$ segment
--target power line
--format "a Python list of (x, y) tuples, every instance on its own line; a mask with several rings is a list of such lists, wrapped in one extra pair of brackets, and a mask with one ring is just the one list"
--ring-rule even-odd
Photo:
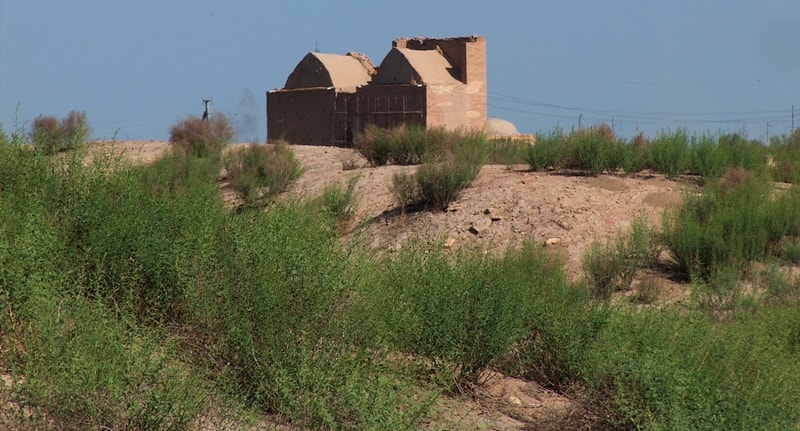
[(612, 115), (623, 115), (662, 116), (714, 116), (737, 115), (754, 115), (777, 114), (786, 114), (787, 110), (738, 111), (718, 112), (703, 112), (637, 111), (605, 110), (602, 109), (586, 108), (562, 105), (537, 101), (490, 91), (489, 97), (520, 104), (535, 106), (547, 107), (578, 112), (589, 112)]

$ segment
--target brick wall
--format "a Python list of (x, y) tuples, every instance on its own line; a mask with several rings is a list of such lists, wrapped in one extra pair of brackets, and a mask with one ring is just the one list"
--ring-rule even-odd
[(398, 39), (393, 42), (395, 47), (425, 50), (439, 50), (457, 70), (461, 84), (415, 85), (366, 85), (359, 87), (352, 93), (323, 88), (312, 88), (289, 90), (278, 90), (267, 93), (267, 140), (285, 139), (295, 144), (318, 145), (351, 145), (350, 138), (371, 123), (385, 128), (403, 124), (421, 124), (427, 127), (444, 126), (450, 129), (466, 128), (471, 129), (481, 129), (486, 125), (487, 109), (486, 40), (479, 36), (466, 37), (439, 39), (428, 38)]
[(331, 145), (334, 138), (334, 110), (337, 91), (323, 88), (315, 88), (311, 89), (303, 89), (267, 92), (267, 137), (268, 141), (283, 139), (295, 144), (318, 145)]

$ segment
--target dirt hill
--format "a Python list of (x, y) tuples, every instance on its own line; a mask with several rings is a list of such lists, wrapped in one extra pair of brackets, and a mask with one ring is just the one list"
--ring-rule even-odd
[[(393, 173), (417, 168), (410, 166), (371, 167), (352, 149), (309, 146), (292, 146), (295, 156), (302, 162), (305, 172), (288, 193), (291, 197), (312, 197), (320, 195), (326, 186), (337, 181), (344, 183), (354, 175), (358, 176), (358, 221), (362, 223), (371, 246), (379, 252), (392, 252), (404, 246), (409, 239), (421, 236), (442, 239), (449, 248), (477, 247), (490, 252), (501, 252), (509, 247), (519, 246), (526, 240), (548, 245), (549, 249), (563, 256), (568, 273), (575, 279), (581, 278), (580, 261), (586, 249), (596, 240), (602, 241), (626, 230), (637, 215), (644, 215), (657, 227), (664, 208), (679, 202), (682, 191), (696, 188), (691, 183), (670, 181), (659, 175), (618, 176), (614, 175), (587, 176), (564, 173), (540, 173), (527, 171), (527, 166), (484, 166), (476, 180), (446, 211), (401, 214), (388, 189)], [(526, 382), (487, 371), (485, 385), (470, 400), (442, 398), (433, 409), (434, 420), (427, 425), (433, 429), (523, 429), (540, 421), (567, 420), (576, 406), (568, 398), (548, 391), (533, 382)], [(111, 150), (137, 163), (151, 163), (169, 148), (169, 143), (157, 141), (98, 143), (91, 146), (90, 157), (98, 151)], [(681, 287), (664, 279), (665, 294), (680, 302), (682, 296)]]

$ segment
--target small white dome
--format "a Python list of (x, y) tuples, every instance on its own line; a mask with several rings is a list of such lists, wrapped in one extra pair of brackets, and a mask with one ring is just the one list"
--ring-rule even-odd
[(519, 134), (514, 124), (507, 120), (495, 117), (494, 117), (487, 120), (485, 127), (485, 132), (488, 137), (505, 137), (514, 136)]

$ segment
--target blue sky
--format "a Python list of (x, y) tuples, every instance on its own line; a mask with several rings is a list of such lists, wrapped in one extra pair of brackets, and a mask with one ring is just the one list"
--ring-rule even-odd
[(238, 129), (240, 141), (264, 140), (266, 134), (265, 91), (282, 87), (288, 75), (307, 52), (315, 50), (332, 53), (364, 52), (378, 65), (396, 37), (484, 35), (487, 39), (489, 115), (509, 119), (524, 133), (591, 125), (601, 121), (612, 124), (620, 136), (632, 136), (638, 129), (651, 136), (663, 129), (687, 128), (691, 133), (745, 131), (752, 138), (761, 139), (790, 131), (794, 104), (796, 127), (800, 127), (800, 1), (689, 0), (513, 1), (430, 0), (426, 2), (336, 1), (271, 1), (141, 0), (134, 2), (99, 0), (0, 0), (0, 122), (8, 132), (16, 124), (22, 126), (40, 114), (62, 116), (74, 109), (86, 111), (97, 138), (166, 140), (170, 126), (190, 114), (201, 115), (203, 98), (212, 98), (214, 112), (224, 112)]

